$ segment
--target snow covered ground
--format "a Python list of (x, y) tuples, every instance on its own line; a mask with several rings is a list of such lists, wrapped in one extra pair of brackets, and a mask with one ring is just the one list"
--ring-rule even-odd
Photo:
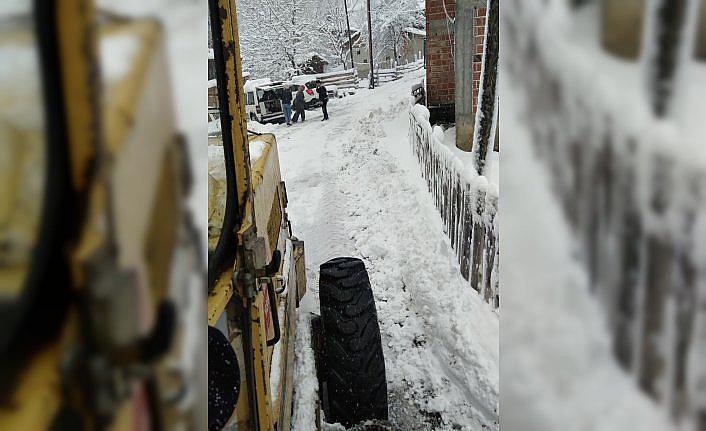
[(298, 363), (295, 375), (295, 407), (292, 430), (314, 430), (317, 386), (310, 332), (310, 313), (318, 313), (318, 266), (335, 256), (356, 256), (364, 260), (369, 271), (377, 306), (385, 354), (391, 422), (400, 430), (475, 430), (498, 429), (498, 314), (482, 301), (460, 275), (453, 253), (443, 231), (442, 222), (427, 191), (407, 139), (410, 86), (424, 76), (422, 70), (372, 91), (365, 89), (350, 97), (332, 100), (329, 105), (330, 121), (321, 123), (321, 112), (307, 111), (307, 122), (291, 126), (249, 124), (252, 129), (276, 133), (278, 142), (283, 178), (286, 182), (294, 234), (305, 241), (308, 282), (308, 293), (300, 310), (296, 348)]

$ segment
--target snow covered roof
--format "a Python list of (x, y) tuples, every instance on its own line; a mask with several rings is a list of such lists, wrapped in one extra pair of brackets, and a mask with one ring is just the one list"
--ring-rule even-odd
[(309, 75), (301, 75), (291, 76), (290, 81), (294, 84), (304, 84), (309, 82), (314, 81), (318, 78), (318, 75), (315, 75), (311, 74)]
[(249, 91), (253, 91), (256, 87), (266, 86), (272, 82), (269, 78), (263, 78), (259, 79), (256, 79), (250, 80), (244, 84), (244, 91), (249, 92)]
[(307, 53), (307, 57), (310, 59), (314, 57), (317, 57), (327, 63), (329, 62), (326, 56), (318, 52), (314, 51)]
[(216, 79), (212, 79), (208, 81), (208, 87), (209, 89), (217, 86), (217, 81)]
[(258, 85), (257, 87), (261, 89), (266, 90), (283, 87), (286, 83), (281, 81), (277, 81), (275, 82), (271, 82), (264, 85)]
[(422, 36), (426, 36), (426, 31), (424, 30), (411, 27), (408, 27), (404, 29), (405, 32)]

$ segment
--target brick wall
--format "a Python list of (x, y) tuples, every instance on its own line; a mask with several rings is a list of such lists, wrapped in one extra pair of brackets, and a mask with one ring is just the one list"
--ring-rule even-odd
[(480, 83), (483, 51), (484, 47), (486, 18), (486, 7), (477, 7), (475, 11), (473, 22), (474, 41), (473, 74), (473, 114), (475, 115), (477, 109), (478, 95)]
[[(446, 12), (451, 18), (455, 18), (456, 8), (456, 0), (426, 0), (427, 49), (427, 103), (433, 117), (436, 117), (442, 121), (452, 122), (455, 98), (455, 88), (454, 59), (452, 55), (454, 36), (453, 24), (447, 21)], [(473, 20), (473, 50), (474, 50), (472, 83), (473, 93), (473, 115), (475, 115), (480, 82), (486, 18), (486, 7), (476, 7)], [(445, 1), (446, 13), (443, 7)]]
[[(436, 119), (440, 121), (453, 122), (454, 114), (455, 83), (454, 62), (452, 54), (454, 35), (453, 23), (447, 20), (447, 12), (449, 17), (455, 18), (456, 0), (426, 0), (427, 46), (426, 50), (427, 60), (426, 76), (427, 80), (427, 104), (431, 112), (432, 120)], [(446, 9), (445, 13), (444, 2)]]

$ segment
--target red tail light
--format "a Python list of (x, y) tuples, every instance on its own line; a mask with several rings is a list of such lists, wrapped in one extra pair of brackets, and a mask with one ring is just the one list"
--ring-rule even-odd
[(259, 115), (261, 112), (261, 111), (259, 106), (256, 106), (256, 111)]
[(309, 95), (313, 95), (314, 94), (313, 90), (309, 89), (306, 90)]

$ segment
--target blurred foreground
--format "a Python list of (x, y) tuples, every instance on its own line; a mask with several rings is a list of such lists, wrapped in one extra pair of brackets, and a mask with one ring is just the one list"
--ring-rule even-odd
[(706, 97), (706, 1), (567, 1), (527, 2), (507, 0), (503, 3), (501, 28), (503, 76), (503, 174), (501, 278), (505, 289), (501, 345), (501, 414), (503, 430), (625, 430), (706, 429), (706, 371), (704, 357), (706, 334), (706, 167), (704, 108)]
[(205, 192), (193, 198), (190, 191), (206, 188), (192, 183), (192, 165), (205, 171), (205, 150), (201, 164), (189, 155), (206, 141), (206, 67), (206, 53), (206, 8), (193, 2), (157, 2), (95, 6), (88, 0), (38, 2), (16, 0), (0, 5), (0, 307), (0, 429), (95, 429), (109, 426), (118, 429), (205, 429), (205, 367), (199, 367), (205, 360), (203, 231), (195, 228), (206, 224), (191, 214), (205, 214)]

